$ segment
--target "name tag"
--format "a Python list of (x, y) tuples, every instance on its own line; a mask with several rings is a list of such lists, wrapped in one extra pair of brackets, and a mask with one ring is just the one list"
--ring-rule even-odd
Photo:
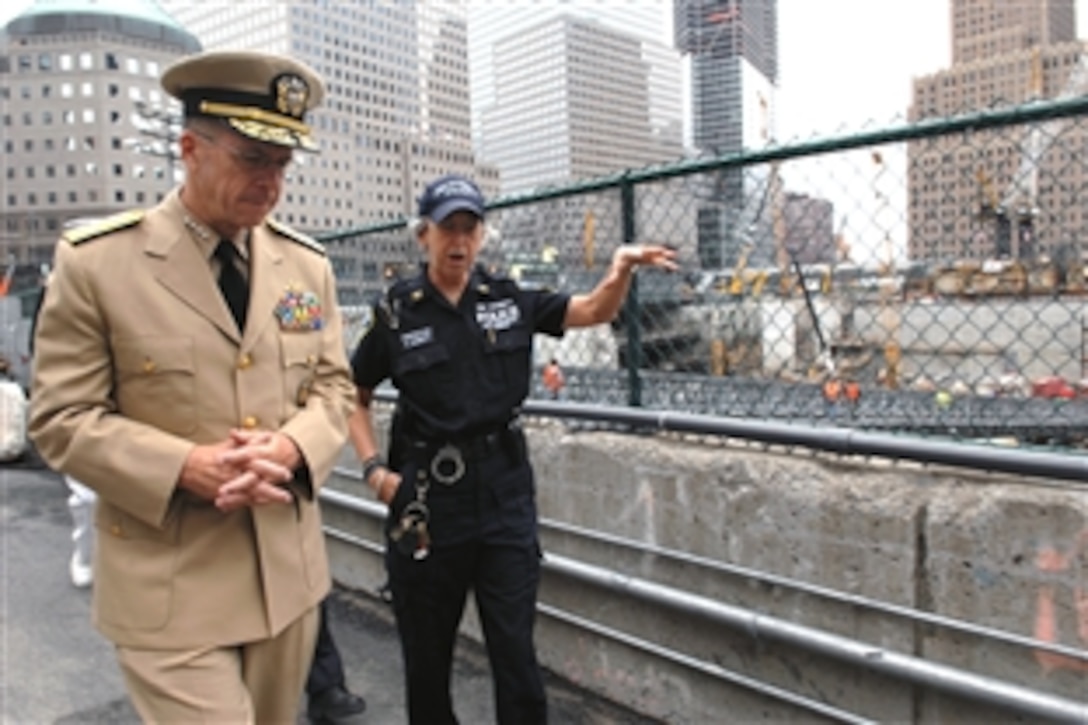
[(400, 337), (402, 346), (406, 349), (412, 349), (426, 344), (432, 341), (434, 338), (433, 328), (428, 326), (423, 328), (409, 331), (402, 333)]

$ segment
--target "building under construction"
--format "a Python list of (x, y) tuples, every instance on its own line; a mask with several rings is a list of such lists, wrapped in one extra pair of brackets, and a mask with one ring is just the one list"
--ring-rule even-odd
[[(1013, 128), (998, 129), (908, 143), (909, 222), (908, 255), (914, 260), (1059, 259), (1080, 258), (1088, 224), (1079, 201), (1085, 181), (1082, 165), (1071, 163), (1077, 150), (1085, 147), (1085, 128), (1065, 118)], [(1088, 89), (1084, 43), (1077, 40), (1074, 0), (1034, 0), (1030, 2), (999, 2), (995, 0), (952, 0), (952, 67), (914, 80), (911, 122), (1014, 106), (1026, 102), (1080, 96)]]

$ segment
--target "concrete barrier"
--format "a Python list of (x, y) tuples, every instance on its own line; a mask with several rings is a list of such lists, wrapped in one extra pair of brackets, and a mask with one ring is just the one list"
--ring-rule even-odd
[[(535, 421), (528, 428), (542, 518), (561, 525), (541, 529), (545, 556), (615, 573), (614, 581), (590, 585), (556, 566), (546, 568), (536, 640), (545, 666), (580, 685), (671, 723), (789, 719), (872, 720), (910, 722), (1039, 721), (1039, 714), (1077, 720), (1088, 686), (1088, 494), (1076, 485), (754, 447), (735, 442), (666, 435), (643, 436), (581, 431), (553, 421)], [(337, 579), (372, 592), (384, 579), (379, 558), (335, 539), (330, 548)], [(326, 524), (378, 542), (378, 522), (360, 522), (348, 512), (326, 506)], [(699, 605), (679, 608), (635, 592), (631, 582), (688, 597)], [(705, 603), (718, 603), (729, 612), (751, 612), (749, 626), (726, 626)], [(759, 634), (781, 630), (785, 622), (798, 630), (786, 639)], [(360, 494), (359, 484), (341, 476), (333, 485)], [(1034, 640), (1057, 642), (1058, 650), (1040, 651)], [(478, 638), (478, 626), (470, 615), (465, 632)], [(842, 657), (857, 643), (863, 657)], [(655, 656), (654, 648), (683, 657)]]

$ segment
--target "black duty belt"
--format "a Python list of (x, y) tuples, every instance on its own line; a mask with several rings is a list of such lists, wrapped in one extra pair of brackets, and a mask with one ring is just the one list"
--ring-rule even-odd
[(455, 483), (464, 475), (466, 462), (481, 460), (497, 454), (511, 455), (516, 449), (515, 437), (520, 429), (516, 420), (504, 427), (480, 434), (449, 439), (433, 439), (405, 436), (405, 440), (408, 457), (427, 466), (433, 480), (448, 485)]

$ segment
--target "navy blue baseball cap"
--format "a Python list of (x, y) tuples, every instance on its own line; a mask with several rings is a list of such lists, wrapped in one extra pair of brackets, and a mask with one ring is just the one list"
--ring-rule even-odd
[(458, 175), (445, 175), (428, 184), (419, 200), (419, 216), (428, 218), (435, 222), (441, 222), (453, 213), (459, 211), (468, 211), (483, 219), (485, 211), (485, 202), (482, 194), (477, 185), (468, 178)]

